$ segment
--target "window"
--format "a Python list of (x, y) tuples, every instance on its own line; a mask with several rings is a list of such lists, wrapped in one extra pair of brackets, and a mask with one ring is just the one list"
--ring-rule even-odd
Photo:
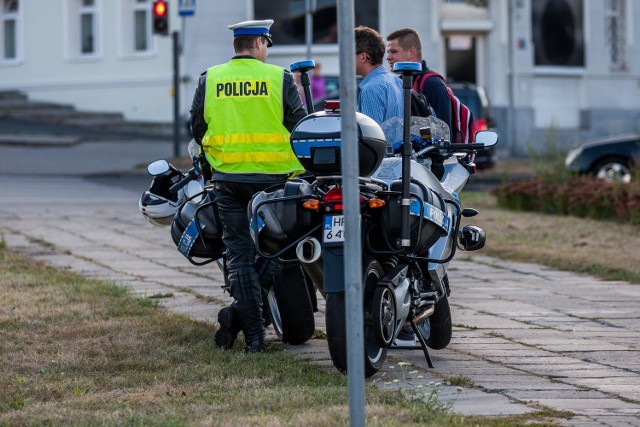
[(19, 17), (18, 19), (19, 5), (19, 0), (3, 0), (2, 8), (0, 11), (0, 24), (2, 28), (0, 37), (2, 50), (0, 60), (9, 62), (17, 60), (19, 56), (18, 35)]
[(151, 18), (150, 13), (151, 5), (148, 0), (136, 0), (133, 11), (133, 50), (136, 52), (144, 52), (150, 50), (150, 41), (152, 37), (151, 30), (151, 23), (150, 25)]
[[(275, 19), (271, 29), (274, 45), (305, 45), (306, 11), (306, 0), (280, 0), (266, 1), (254, 0), (254, 9), (255, 19)], [(313, 15), (313, 44), (337, 44), (337, 13), (336, 0), (311, 0), (315, 5), (315, 11)], [(375, 29), (379, 29), (379, 7), (377, 1), (365, 0), (355, 0), (355, 25), (365, 25)], [(277, 10), (277, 16), (273, 15)]]
[(610, 65), (612, 70), (626, 70), (626, 56), (625, 47), (626, 43), (625, 36), (625, 0), (607, 0), (605, 12), (605, 24), (606, 40), (609, 53), (609, 57)]
[(75, 61), (94, 60), (100, 57), (101, 51), (101, 40), (100, 13), (102, 0), (62, 0), (64, 7), (64, 20), (62, 26), (62, 30), (65, 35), (65, 57), (69, 60)]
[(148, 55), (152, 53), (154, 47), (152, 29), (152, 12), (151, 14), (153, 0), (119, 0), (117, 4), (117, 13), (119, 17), (120, 25), (117, 31), (119, 54), (124, 57), (134, 58)]
[(534, 62), (536, 66), (551, 66), (584, 67), (583, 0), (537, 0), (531, 3), (532, 11), (532, 28), (534, 48)]
[(80, 51), (82, 55), (90, 55), (96, 53), (96, 26), (95, 24), (96, 20), (95, 5), (94, 0), (82, 0), (80, 10)]

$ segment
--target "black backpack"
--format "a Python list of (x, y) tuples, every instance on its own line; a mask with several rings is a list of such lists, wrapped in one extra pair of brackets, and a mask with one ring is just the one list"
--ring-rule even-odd
[(411, 93), (411, 116), (428, 117), (432, 115), (435, 117), (435, 113), (429, 103), (427, 99), (423, 94), (419, 92), (412, 88)]

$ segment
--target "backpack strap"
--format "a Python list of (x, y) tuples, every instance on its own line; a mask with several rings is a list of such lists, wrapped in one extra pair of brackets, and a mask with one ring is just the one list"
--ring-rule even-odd
[(423, 93), (423, 87), (427, 79), (431, 77), (436, 76), (440, 78), (446, 85), (446, 81), (443, 76), (436, 72), (432, 71), (428, 72), (420, 75), (420, 92)]
[(451, 133), (450, 138), (452, 142), (458, 142), (462, 137), (461, 127), (462, 125), (460, 118), (461, 118), (461, 107), (459, 99), (455, 95), (450, 87), (446, 83), (445, 78), (441, 74), (431, 71), (422, 75), (423, 77), (420, 83), (420, 90), (421, 94), (425, 82), (427, 79), (435, 76), (441, 79), (445, 86), (452, 107), (451, 128)]

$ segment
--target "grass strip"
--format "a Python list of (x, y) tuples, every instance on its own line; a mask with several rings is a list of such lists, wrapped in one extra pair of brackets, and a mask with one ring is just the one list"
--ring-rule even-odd
[(487, 232), (487, 245), (478, 253), (509, 260), (535, 263), (562, 270), (588, 274), (606, 280), (622, 280), (634, 283), (640, 283), (640, 266), (637, 249), (640, 245), (640, 227), (629, 224), (566, 216), (529, 212), (519, 212), (498, 208), (495, 197), (485, 192), (466, 192), (461, 195), (463, 206), (477, 208), (481, 214), (462, 222), (478, 225)]

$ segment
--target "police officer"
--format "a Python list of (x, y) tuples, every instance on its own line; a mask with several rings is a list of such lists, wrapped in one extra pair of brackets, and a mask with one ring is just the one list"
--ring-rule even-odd
[(291, 130), (306, 114), (292, 74), (283, 68), (265, 63), (272, 40), (270, 30), (273, 20), (245, 21), (228, 27), (234, 34), (233, 46), (236, 54), (229, 62), (209, 68), (200, 78), (190, 110), (193, 136), (199, 142), (211, 168), (218, 210), (223, 226), (223, 241), (227, 247), (226, 264), (231, 292), (234, 298), (233, 304), (219, 311), (218, 318), (220, 326), (215, 335), (215, 344), (230, 349), (241, 329), (245, 337), (245, 352), (263, 352), (265, 347), (265, 329), (263, 321), (261, 288), (255, 266), (255, 247), (249, 231), (247, 205), (254, 194), (304, 171), (290, 147), (289, 138)]

